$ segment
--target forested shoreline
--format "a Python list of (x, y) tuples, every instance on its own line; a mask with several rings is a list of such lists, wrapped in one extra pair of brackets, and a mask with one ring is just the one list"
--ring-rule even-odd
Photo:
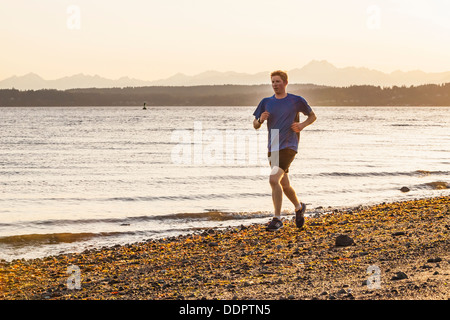
[[(262, 98), (273, 95), (270, 85), (211, 85), (209, 86), (181, 86), (177, 87), (163, 86), (112, 88), (101, 88), (56, 90), (52, 89), (30, 90), (4, 89), (0, 90), (0, 107), (13, 106), (141, 106), (145, 103), (150, 106), (256, 106)], [(407, 87), (354, 86), (344, 87), (331, 87), (308, 84), (289, 84), (288, 92), (303, 96), (311, 105), (320, 106), (450, 106), (450, 83), (438, 85), (432, 84)]]

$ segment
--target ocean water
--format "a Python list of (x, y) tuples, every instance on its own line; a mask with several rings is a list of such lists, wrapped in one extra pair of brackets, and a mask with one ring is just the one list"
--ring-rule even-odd
[[(0, 259), (33, 258), (71, 252), (79, 252), (89, 248), (121, 244), (191, 232), (208, 227), (224, 227), (267, 222), (272, 215), (271, 189), (268, 182), (267, 131), (265, 125), (256, 132), (252, 126), (254, 107), (151, 107), (144, 111), (139, 107), (38, 107), (4, 108), (0, 109)], [(450, 183), (450, 107), (312, 107), (319, 119), (301, 133), (299, 152), (290, 169), (291, 183), (302, 201), (308, 204), (307, 214), (327, 212), (337, 207), (348, 207), (444, 195), (448, 195), (450, 189), (435, 189), (432, 182)], [(293, 214), (293, 205), (284, 196), (283, 215), (289, 219)], [(406, 193), (399, 191), (404, 185), (411, 190)]]

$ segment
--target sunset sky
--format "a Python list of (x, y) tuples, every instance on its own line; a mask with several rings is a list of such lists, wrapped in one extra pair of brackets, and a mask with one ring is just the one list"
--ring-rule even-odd
[(166, 0), (162, 1), (144, 0), (110, 1), (102, 0), (13, 0), (0, 3), (0, 79), (33, 72), (49, 80), (80, 73), (101, 76), (114, 79), (124, 76), (146, 80), (155, 80), (171, 76), (179, 72), (191, 75), (210, 70), (252, 73), (277, 69), (289, 70), (302, 67), (312, 60), (326, 60), (339, 67), (353, 66), (370, 68), (386, 72), (414, 70), (418, 69), (429, 72), (450, 71), (450, 0), (444, 0), (270, 0), (228, 0), (224, 1), (202, 0)]

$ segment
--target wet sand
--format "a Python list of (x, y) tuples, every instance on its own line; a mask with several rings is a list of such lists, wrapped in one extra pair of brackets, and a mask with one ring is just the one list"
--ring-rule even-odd
[[(60, 255), (41, 259), (0, 261), (0, 299), (227, 299), (318, 299), (322, 300), (349, 299), (363, 300), (368, 299), (450, 299), (450, 256), (449, 252), (450, 212), (450, 196), (419, 200), (382, 204), (339, 211), (307, 218), (304, 229), (297, 230), (291, 216), (284, 221), (284, 228), (276, 232), (265, 231), (265, 225), (256, 225), (202, 230), (194, 234), (86, 251), (81, 253)], [(339, 238), (345, 240), (340, 246), (335, 240)]]

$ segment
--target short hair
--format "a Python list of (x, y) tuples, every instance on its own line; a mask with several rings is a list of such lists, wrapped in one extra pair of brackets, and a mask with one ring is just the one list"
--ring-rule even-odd
[(288, 76), (286, 72), (281, 70), (276, 70), (271, 73), (271, 77), (276, 76), (280, 76), (283, 81), (284, 82), (288, 82)]

